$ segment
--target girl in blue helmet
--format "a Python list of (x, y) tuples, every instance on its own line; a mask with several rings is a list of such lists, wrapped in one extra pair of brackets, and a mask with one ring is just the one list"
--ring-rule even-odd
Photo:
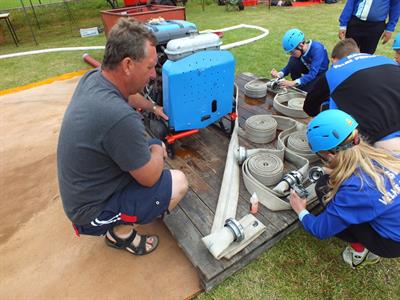
[(400, 160), (395, 153), (382, 149), (375, 148), (359, 139), (357, 127), (358, 123), (349, 115), (342, 111), (333, 109), (322, 112), (311, 121), (306, 129), (310, 148), (324, 160), (326, 173), (330, 175), (327, 180), (327, 190), (323, 200), (326, 206), (323, 212), (317, 216), (310, 214), (306, 209), (306, 200), (299, 197), (293, 190), (290, 196), (290, 203), (293, 209), (298, 215), (306, 231), (319, 238), (323, 239), (335, 236), (343, 240), (351, 243), (343, 252), (343, 260), (353, 268), (368, 264), (377, 263), (381, 257), (391, 258), (400, 256)]
[(307, 92), (311, 90), (318, 75), (325, 73), (327, 71), (329, 64), (329, 60), (327, 51), (323, 44), (317, 41), (311, 40), (306, 41), (303, 32), (296, 28), (294, 28), (287, 31), (283, 37), (282, 42), (282, 46), (285, 52), (290, 55), (288, 63), (283, 69), (278, 72), (275, 68), (271, 70), (271, 75), (275, 78), (282, 78), (290, 74), (292, 80), (281, 80), (279, 85), (286, 87), (296, 86)]
[(392, 48), (395, 52), (395, 60), (400, 66), (400, 33), (398, 33), (394, 41)]

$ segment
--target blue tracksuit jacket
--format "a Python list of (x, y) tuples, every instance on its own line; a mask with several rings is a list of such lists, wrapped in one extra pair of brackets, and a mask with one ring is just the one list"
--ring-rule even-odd
[[(315, 80), (318, 75), (327, 71), (329, 64), (329, 60), (327, 51), (323, 44), (317, 41), (310, 40), (308, 49), (300, 58), (302, 62), (307, 68), (309, 72), (298, 79), (300, 85), (305, 85), (311, 81)], [(289, 68), (287, 64), (281, 71), (285, 77), (289, 74)]]
[(391, 187), (390, 182), (387, 178), (385, 184), (392, 202), (387, 205), (383, 200), (383, 195), (380, 194), (370, 177), (360, 171), (360, 175), (363, 176), (363, 183), (359, 176), (353, 175), (342, 184), (334, 198), (329, 202), (325, 210), (319, 215), (306, 214), (302, 219), (302, 223), (306, 231), (320, 239), (328, 238), (334, 236), (353, 224), (359, 224), (368, 222), (375, 231), (385, 238), (400, 242), (400, 175), (386, 170), (386, 174), (394, 179), (395, 185)]
[(347, 25), (352, 15), (364, 21), (376, 22), (380, 22), (385, 21), (389, 16), (388, 22), (386, 25), (386, 31), (392, 32), (394, 31), (400, 15), (400, 0), (347, 0), (346, 4), (341, 14), (339, 19), (340, 27), (343, 28), (347, 27)]

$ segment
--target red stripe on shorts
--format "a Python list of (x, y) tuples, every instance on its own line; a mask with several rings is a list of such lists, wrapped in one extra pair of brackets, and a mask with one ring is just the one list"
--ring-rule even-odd
[(138, 220), (137, 216), (130, 216), (125, 214), (121, 214), (121, 220), (127, 222), (132, 223), (136, 223)]

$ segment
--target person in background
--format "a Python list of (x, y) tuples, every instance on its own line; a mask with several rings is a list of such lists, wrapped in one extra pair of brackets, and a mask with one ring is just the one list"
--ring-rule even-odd
[[(383, 44), (387, 43), (395, 29), (400, 15), (400, 0), (347, 0), (346, 4), (339, 18), (340, 29), (339, 30), (339, 39), (349, 38), (353, 38), (357, 43), (362, 53), (374, 54), (380, 38), (382, 39)], [(388, 17), (388, 21), (386, 24), (385, 22)]]
[(398, 33), (393, 43), (392, 49), (394, 50), (395, 54), (395, 60), (400, 66), (400, 33)]
[(64, 116), (60, 133), (57, 151), (58, 178), (61, 197), (65, 213), (72, 222), (77, 234), (104, 235), (106, 244), (114, 248), (126, 250), (135, 255), (145, 255), (155, 250), (160, 242), (158, 236), (139, 235), (132, 225), (150, 223), (156, 218), (174, 208), (186, 193), (189, 185), (185, 176), (180, 170), (165, 170), (164, 160), (167, 156), (165, 146), (160, 140), (147, 140), (142, 117), (135, 109), (140, 108), (152, 111), (157, 115), (165, 118), (161, 108), (139, 96), (150, 79), (155, 76), (155, 67), (157, 63), (156, 42), (154, 35), (145, 27), (132, 19), (121, 18), (113, 27), (108, 36), (102, 66), (86, 73), (79, 82)]
[(400, 151), (400, 119), (399, 115), (400, 109), (400, 69), (393, 60), (386, 57), (359, 53), (359, 48), (353, 39), (345, 39), (338, 42), (332, 51), (332, 66), (326, 73), (317, 80), (315, 87), (306, 97), (303, 108), (308, 115), (315, 116), (322, 110), (321, 106), (326, 106), (331, 109), (337, 108), (346, 112), (354, 117), (359, 124), (359, 130), (365, 141), (375, 146), (395, 151)]
[(278, 72), (275, 68), (271, 70), (271, 75), (275, 78), (282, 78), (290, 74), (292, 80), (281, 80), (279, 85), (286, 87), (298, 87), (307, 92), (311, 91), (314, 85), (317, 76), (323, 74), (328, 68), (329, 64), (329, 60), (326, 48), (320, 42), (312, 40), (306, 40), (303, 32), (298, 29), (289, 29), (284, 35), (282, 41), (282, 45), (285, 52), (290, 55), (288, 63), (283, 69)]
[(290, 196), (290, 203), (307, 232), (320, 239), (324, 239), (335, 236), (350, 243), (345, 249), (342, 255), (344, 261), (353, 268), (379, 262), (380, 257), (392, 258), (400, 256), (400, 159), (386, 150), (373, 147), (364, 142), (359, 136), (357, 128), (358, 124), (354, 118), (342, 111), (334, 109), (321, 112), (307, 125), (307, 137), (311, 150), (321, 157), (325, 163), (325, 171), (329, 174), (328, 185), (328, 192), (323, 199), (327, 206), (317, 217), (306, 210), (306, 198), (302, 199), (292, 190)]

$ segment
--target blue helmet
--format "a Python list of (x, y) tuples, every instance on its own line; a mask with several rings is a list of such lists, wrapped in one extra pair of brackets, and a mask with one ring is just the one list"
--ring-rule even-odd
[(393, 43), (392, 49), (395, 50), (399, 50), (400, 48), (400, 33), (398, 33)]
[(284, 35), (282, 40), (282, 44), (283, 48), (286, 53), (289, 53), (295, 49), (300, 43), (304, 41), (304, 33), (298, 29), (294, 28), (287, 31)]
[(334, 149), (340, 145), (356, 128), (358, 124), (353, 117), (343, 111), (335, 109), (330, 109), (320, 113), (307, 125), (307, 135), (309, 146), (313, 152), (318, 152), (324, 150), (326, 151)]

